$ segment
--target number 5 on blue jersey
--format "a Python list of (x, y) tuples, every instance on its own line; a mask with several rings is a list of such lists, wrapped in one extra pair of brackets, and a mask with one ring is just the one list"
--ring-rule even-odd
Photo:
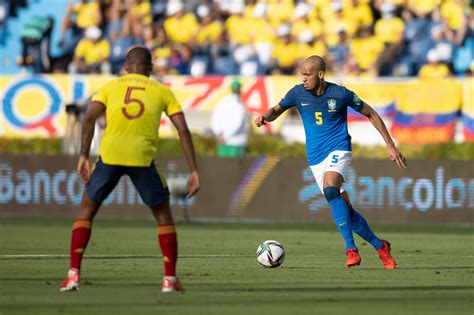
[(322, 113), (323, 112), (315, 112), (314, 116), (315, 114), (316, 123), (317, 125), (321, 125), (323, 124)]

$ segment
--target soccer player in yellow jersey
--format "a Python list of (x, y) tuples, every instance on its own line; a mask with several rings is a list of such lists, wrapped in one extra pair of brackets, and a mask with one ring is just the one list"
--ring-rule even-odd
[[(158, 148), (157, 144), (161, 113), (165, 112), (177, 129), (183, 149), (191, 171), (187, 184), (188, 197), (195, 195), (200, 187), (199, 178), (192, 139), (181, 108), (174, 95), (168, 87), (149, 78), (152, 68), (152, 58), (149, 50), (143, 47), (134, 47), (128, 52), (124, 68), (128, 74), (111, 81), (94, 95), (84, 118), (79, 162), (77, 166), (77, 173), (86, 184), (81, 205), (73, 226), (70, 253), (70, 267), (67, 277), (60, 287), (60, 291), (79, 290), (79, 278), (82, 257), (90, 237), (92, 222), (102, 203), (111, 192), (123, 175), (129, 175), (145, 204), (149, 206), (158, 224), (158, 238), (163, 256), (164, 272), (162, 292), (184, 291), (176, 276), (175, 271), (177, 256), (177, 239), (169, 202), (169, 192), (165, 180), (158, 172), (154, 163)], [(95, 120), (105, 111), (108, 123), (99, 150), (99, 158), (92, 173), (89, 158), (89, 150), (94, 131)]]

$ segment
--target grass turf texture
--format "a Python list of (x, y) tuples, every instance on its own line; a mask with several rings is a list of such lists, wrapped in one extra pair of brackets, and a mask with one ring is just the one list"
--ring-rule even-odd
[[(68, 251), (72, 219), (10, 219), (2, 218), (0, 222), (0, 314), (263, 314), (472, 314), (474, 307), (473, 254), (473, 236), (471, 228), (431, 226), (374, 226), (378, 234), (392, 242), (393, 253), (400, 267), (394, 271), (383, 270), (374, 250), (357, 238), (363, 263), (358, 268), (346, 270), (342, 239), (331, 224), (204, 224), (178, 225), (180, 252), (178, 271), (187, 292), (175, 294), (161, 294), (162, 265), (157, 244), (155, 223), (148, 221), (128, 221), (97, 219), (82, 267), (81, 290), (76, 292), (59, 293), (58, 286), (65, 276), (68, 265)], [(255, 253), (258, 244), (265, 239), (276, 239), (286, 247), (286, 260), (278, 269), (265, 269), (256, 262)], [(4, 255), (35, 255), (60, 255), (52, 257), (7, 257)]]

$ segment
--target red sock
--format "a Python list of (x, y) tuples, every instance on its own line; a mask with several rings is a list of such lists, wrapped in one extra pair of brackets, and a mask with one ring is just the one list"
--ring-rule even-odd
[(74, 268), (80, 271), (83, 254), (90, 238), (92, 222), (88, 220), (76, 220), (73, 225), (71, 245), (70, 256), (70, 268)]
[(163, 257), (164, 269), (164, 276), (175, 276), (176, 263), (177, 259), (177, 237), (174, 224), (167, 224), (165, 225), (158, 225), (158, 236), (159, 242)]

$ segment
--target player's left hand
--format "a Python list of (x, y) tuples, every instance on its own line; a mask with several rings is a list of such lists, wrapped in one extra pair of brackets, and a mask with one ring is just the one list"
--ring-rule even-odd
[(199, 190), (200, 186), (199, 180), (199, 176), (197, 171), (192, 171), (194, 172), (191, 172), (188, 178), (187, 185), (186, 189), (188, 193), (187, 192), (187, 197), (190, 198), (196, 194)]
[(395, 145), (389, 145), (387, 148), (388, 154), (391, 160), (395, 162), (400, 168), (406, 168), (407, 166), (407, 162), (405, 158)]

